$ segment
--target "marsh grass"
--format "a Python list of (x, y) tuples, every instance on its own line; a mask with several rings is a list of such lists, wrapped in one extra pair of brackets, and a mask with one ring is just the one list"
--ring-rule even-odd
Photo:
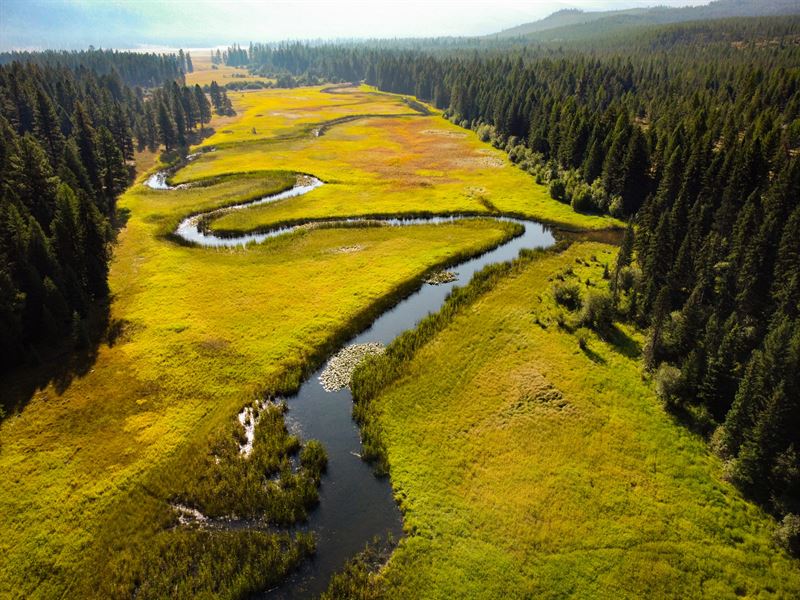
[[(64, 382), (44, 379), (23, 388), (24, 408), (0, 423), (0, 467), (8, 483), (0, 491), (0, 596), (102, 598), (158, 597), (241, 597), (280, 580), (314, 549), (311, 537), (255, 528), (236, 530), (181, 526), (169, 503), (181, 500), (214, 515), (247, 514), (266, 524), (300, 520), (316, 500), (316, 484), (324, 464), (319, 447), (288, 435), (278, 414), (269, 414), (257, 428), (253, 462), (237, 454), (241, 431), (235, 416), (250, 401), (291, 394), (317, 364), (384, 310), (421, 285), (422, 278), (461, 259), (478, 254), (519, 233), (515, 225), (487, 220), (399, 228), (320, 226), (245, 248), (215, 250), (180, 246), (167, 238), (184, 216), (266, 195), (289, 185), (289, 173), (312, 173), (330, 183), (312, 194), (281, 205), (284, 217), (335, 217), (369, 212), (391, 214), (396, 210), (471, 210), (478, 202), (460, 194), (464, 186), (474, 187), (486, 172), (473, 172), (474, 162), (460, 166), (443, 182), (429, 153), (414, 154), (427, 144), (417, 139), (425, 128), (451, 127), (437, 117), (362, 119), (335, 127), (319, 140), (268, 141), (270, 137), (290, 135), (311, 124), (360, 112), (414, 111), (396, 98), (359, 89), (351, 99), (308, 89), (231, 94), (240, 117), (214, 120), (215, 134), (203, 142), (204, 148), (224, 139), (245, 141), (255, 126), (264, 142), (233, 144), (208, 152), (175, 173), (174, 183), (193, 181), (202, 184), (188, 189), (161, 192), (134, 185), (118, 201), (127, 221), (119, 232), (111, 269), (110, 336), (96, 348), (91, 362)], [(511, 170), (497, 168), (490, 177), (494, 203), (502, 210), (539, 202), (535, 187), (526, 198), (505, 192), (520, 187)], [(455, 156), (481, 160), (468, 138), (443, 138), (457, 144)], [(265, 479), (278, 490), (268, 494), (259, 488)], [(361, 250), (343, 255), (335, 249), (355, 245)], [(411, 184), (396, 186), (412, 173)]]
[(384, 353), (367, 356), (355, 369), (351, 378), (351, 389), (354, 402), (353, 415), (362, 430), (362, 459), (373, 463), (377, 475), (387, 475), (389, 471), (388, 458), (376, 407), (372, 401), (400, 377), (408, 361), (439, 332), (443, 330), (458, 314), (496, 286), (503, 278), (520, 269), (526, 263), (546, 252), (557, 252), (564, 249), (565, 244), (558, 244), (551, 250), (524, 250), (515, 261), (490, 265), (475, 274), (466, 287), (455, 287), (440, 310), (422, 319), (414, 329), (404, 332), (388, 345)]
[(391, 538), (387, 540), (376, 539), (367, 545), (364, 550), (350, 560), (340, 572), (333, 575), (326, 591), (320, 596), (320, 600), (339, 600), (343, 599), (356, 600), (376, 600), (384, 597), (385, 593), (383, 582), (380, 576), (380, 569), (385, 565), (395, 546), (395, 541)]
[[(800, 566), (773, 544), (774, 522), (723, 479), (724, 465), (708, 451), (703, 439), (686, 430), (664, 411), (633, 347), (641, 346), (642, 333), (615, 322), (616, 336), (578, 327), (578, 311), (566, 311), (547, 290), (558, 274), (581, 287), (581, 294), (608, 289), (602, 271), (614, 258), (614, 248), (597, 243), (575, 243), (564, 252), (549, 252), (480, 274), (463, 292), (453, 294), (440, 314), (427, 319), (357, 370), (353, 377), (362, 421), (384, 468), (390, 468), (393, 489), (404, 515), (405, 536), (375, 583), (357, 570), (349, 582), (360, 580), (386, 598), (404, 598), (424, 592), (425, 597), (698, 597), (702, 598), (795, 597), (800, 593)], [(569, 328), (535, 326), (560, 319), (573, 323)]]

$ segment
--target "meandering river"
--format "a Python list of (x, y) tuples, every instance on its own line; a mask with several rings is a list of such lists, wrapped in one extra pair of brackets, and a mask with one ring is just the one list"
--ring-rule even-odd
[[(318, 535), (316, 556), (305, 562), (281, 587), (263, 592), (264, 598), (305, 598), (315, 596), (325, 590), (332, 575), (376, 537), (391, 535), (398, 539), (402, 534), (401, 516), (393, 497), (389, 478), (375, 478), (370, 466), (360, 459), (361, 445), (359, 431), (352, 418), (352, 397), (348, 388), (328, 393), (319, 381), (324, 365), (304, 382), (295, 396), (288, 399), (287, 425), (291, 431), (305, 439), (318, 439), (328, 452), (328, 467), (320, 487), (320, 504), (310, 515), (308, 523), (303, 526)], [(551, 246), (556, 239), (544, 225), (528, 220), (487, 215), (480, 218), (490, 218), (517, 223), (525, 229), (522, 234), (479, 256), (449, 268), (458, 275), (455, 281), (439, 285), (422, 284), (419, 290), (404, 299), (378, 317), (371, 325), (342, 346), (372, 342), (388, 344), (401, 333), (413, 327), (428, 314), (439, 310), (454, 286), (466, 284), (474, 274), (488, 265), (513, 260), (522, 249)], [(261, 242), (268, 238), (287, 234), (303, 224), (265, 232), (222, 237), (204, 229), (202, 223), (228, 212), (306, 194), (324, 184), (316, 178), (302, 177), (296, 186), (286, 191), (254, 201), (185, 218), (174, 233), (185, 240), (205, 247), (234, 247)], [(477, 217), (447, 216), (443, 217), (396, 219), (345, 219), (346, 222), (378, 221), (388, 226), (403, 226), (449, 222)], [(150, 177), (146, 183), (155, 189), (170, 190), (165, 172)]]

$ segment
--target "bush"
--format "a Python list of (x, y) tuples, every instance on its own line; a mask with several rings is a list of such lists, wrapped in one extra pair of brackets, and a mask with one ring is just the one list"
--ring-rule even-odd
[(489, 142), (492, 136), (493, 132), (493, 128), (488, 124), (484, 124), (477, 128), (477, 134), (479, 139), (483, 142)]
[(580, 286), (575, 283), (564, 282), (566, 283), (558, 283), (553, 286), (553, 296), (557, 303), (571, 310), (575, 310), (581, 307), (582, 302)]
[(549, 191), (551, 198), (558, 200), (563, 202), (565, 197), (566, 190), (564, 182), (561, 179), (557, 178), (552, 180), (550, 184)]
[(607, 292), (591, 291), (584, 302), (580, 318), (580, 323), (597, 331), (601, 331), (610, 327), (613, 323), (614, 311), (612, 297)]
[(624, 216), (623, 203), (623, 199), (619, 196), (614, 196), (612, 199), (608, 209), (611, 216), (618, 218), (622, 218)]
[(785, 516), (775, 532), (774, 536), (777, 544), (796, 556), (800, 554), (800, 515), (790, 513)]
[(571, 205), (574, 211), (579, 212), (587, 212), (594, 211), (596, 208), (591, 193), (588, 188), (582, 188), (576, 191), (571, 200)]
[(626, 266), (620, 270), (619, 275), (618, 288), (623, 291), (628, 291), (637, 286), (641, 278), (641, 271), (636, 267)]
[(667, 408), (672, 409), (679, 405), (683, 393), (684, 383), (680, 369), (667, 363), (662, 363), (659, 367), (655, 375), (656, 389), (657, 394)]

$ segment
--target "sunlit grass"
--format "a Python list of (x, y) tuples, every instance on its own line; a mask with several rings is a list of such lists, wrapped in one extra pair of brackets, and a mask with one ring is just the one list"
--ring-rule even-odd
[[(0, 492), (0, 545), (4, 565), (0, 589), (51, 598), (82, 570), (82, 559), (104, 533), (104, 514), (145, 476), (159, 470), (186, 441), (230, 425), (236, 412), (260, 389), (306, 363), (319, 347), (326, 347), (355, 316), (396, 287), (458, 251), (477, 250), (499, 240), (507, 229), (491, 222), (395, 229), (383, 228), (306, 231), (247, 250), (219, 251), (182, 247), (161, 238), (165, 223), (175, 222), (186, 211), (227, 202), (220, 197), (208, 198), (209, 191), (157, 192), (137, 187), (125, 195), (120, 206), (131, 211), (131, 218), (121, 235), (112, 267), (113, 318), (122, 322), (123, 335), (114, 347), (102, 346), (92, 370), (60, 393), (53, 384), (37, 392), (19, 416), (12, 416), (2, 424), (0, 466), (8, 483)], [(337, 253), (340, 247), (360, 245), (361, 252)], [(104, 574), (95, 564), (80, 577)], [(23, 385), (26, 378), (20, 374), (10, 385)], [(239, 181), (219, 186), (229, 192)]]
[(650, 382), (642, 377), (639, 334), (621, 326), (604, 340), (589, 331), (581, 331), (588, 343), (582, 350), (576, 336), (557, 324), (575, 319), (554, 301), (550, 288), (558, 275), (581, 284), (582, 290), (604, 288), (603, 265), (613, 260), (613, 248), (598, 244), (576, 244), (563, 254), (536, 258), (467, 308), (404, 366), (401, 378), (374, 401), (388, 454), (393, 487), (404, 512), (405, 537), (384, 571), (383, 584), (389, 597), (469, 598), (578, 597), (676, 598), (795, 597), (800, 593), (800, 568), (772, 545), (773, 521), (722, 479), (722, 464), (707, 449), (703, 441), (672, 420), (659, 404)]
[[(170, 537), (175, 518), (164, 501), (189, 478), (190, 455), (230, 432), (237, 411), (261, 392), (290, 387), (309, 367), (356, 326), (366, 324), (378, 306), (417, 281), (424, 272), (458, 254), (476, 253), (511, 235), (510, 225), (489, 221), (418, 227), (304, 230), (248, 249), (210, 250), (177, 245), (167, 236), (184, 215), (271, 193), (290, 184), (290, 170), (318, 175), (329, 183), (312, 194), (275, 207), (285, 215), (332, 216), (385, 212), (472, 210), (483, 203), (463, 196), (468, 187), (486, 185), (497, 208), (559, 217), (574, 225), (600, 226), (610, 221), (575, 214), (547, 198), (531, 178), (509, 165), (484, 167), (483, 158), (501, 161), (500, 155), (437, 116), (359, 121), (337, 126), (318, 139), (303, 133), (313, 123), (353, 111), (408, 110), (396, 97), (360, 92), (342, 98), (313, 89), (234, 93), (239, 116), (212, 121), (218, 136), (239, 136), (240, 145), (222, 145), (176, 174), (179, 181), (223, 176), (216, 184), (184, 190), (154, 191), (137, 184), (119, 200), (120, 215), (128, 219), (115, 248), (110, 278), (112, 294), (111, 318), (117, 335), (113, 345), (102, 344), (92, 365), (73, 379), (53, 381), (35, 390), (26, 404), (0, 424), (0, 467), (5, 483), (0, 490), (0, 597), (130, 596), (135, 578), (160, 576), (167, 586), (173, 570), (185, 568), (179, 557), (204, 547), (207, 541), (200, 533)], [(220, 596), (247, 589), (242, 574), (258, 572), (266, 583), (282, 575), (307, 549), (306, 542), (281, 541), (291, 546), (285, 556), (274, 552), (274, 538), (254, 536), (231, 541), (231, 554), (216, 567), (207, 553), (195, 566), (193, 585), (221, 585)], [(302, 133), (296, 141), (244, 143), (258, 118), (259, 102), (277, 108), (283, 101), (290, 112), (309, 113), (295, 119), (277, 115), (256, 129), (265, 136)], [(0, 386), (9, 397), (24, 398), (43, 373), (38, 369), (16, 372)], [(252, 118), (236, 134), (223, 134), (219, 129)], [(257, 214), (247, 228), (277, 219)], [(138, 164), (151, 164), (155, 157), (142, 154)], [(220, 552), (223, 546), (209, 541), (209, 552)], [(187, 583), (185, 595), (198, 593)], [(359, 252), (338, 252), (357, 245)]]
[[(567, 205), (552, 200), (544, 186), (536, 185), (532, 177), (511, 164), (503, 152), (479, 141), (475, 133), (461, 128), (436, 115), (424, 116), (417, 114), (395, 118), (367, 118), (338, 125), (317, 139), (309, 133), (308, 125), (358, 110), (368, 114), (391, 114), (405, 106), (399, 96), (366, 92), (362, 89), (323, 94), (319, 88), (242, 95), (238, 101), (245, 114), (232, 135), (219, 132), (203, 143), (210, 146), (229, 137), (252, 142), (205, 154), (177, 175), (176, 182), (233, 171), (272, 169), (293, 170), (313, 174), (330, 184), (304, 197), (227, 215), (213, 225), (222, 230), (250, 230), (307, 217), (462, 212), (518, 214), (569, 228), (598, 229), (622, 225), (616, 219), (576, 213)], [(289, 96), (286, 107), (301, 106), (301, 110), (270, 111), (283, 96)], [(269, 132), (293, 137), (282, 141), (258, 139)], [(264, 120), (254, 136), (243, 123), (254, 123)], [(303, 115), (294, 120), (292, 114)]]
[(196, 53), (192, 55), (192, 60), (194, 71), (185, 75), (186, 85), (193, 85), (198, 84), (201, 86), (209, 85), (212, 81), (216, 81), (220, 86), (224, 86), (228, 83), (240, 83), (253, 81), (257, 81), (265, 83), (270, 82), (274, 82), (274, 79), (251, 75), (246, 68), (223, 65), (216, 65), (212, 66), (210, 55), (210, 51), (203, 50), (200, 54)]
[(326, 93), (327, 86), (264, 90), (256, 92), (228, 92), (229, 96), (234, 103), (235, 109), (240, 115), (235, 122), (218, 128), (215, 134), (204, 141), (202, 146), (216, 146), (303, 134), (310, 137), (315, 125), (331, 120), (369, 114), (411, 115), (419, 114), (403, 101), (401, 96), (376, 92), (366, 86), (342, 90), (337, 93)]

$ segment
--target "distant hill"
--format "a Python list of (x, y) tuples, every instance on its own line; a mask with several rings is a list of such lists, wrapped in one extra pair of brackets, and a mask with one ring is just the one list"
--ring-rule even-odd
[(574, 40), (595, 35), (642, 26), (666, 24), (689, 21), (738, 17), (772, 16), (800, 14), (800, 0), (717, 0), (703, 6), (676, 8), (660, 6), (622, 10), (589, 12), (576, 9), (560, 10), (541, 20), (524, 24), (500, 32), (491, 37), (506, 38), (525, 37), (542, 41), (565, 40)]

